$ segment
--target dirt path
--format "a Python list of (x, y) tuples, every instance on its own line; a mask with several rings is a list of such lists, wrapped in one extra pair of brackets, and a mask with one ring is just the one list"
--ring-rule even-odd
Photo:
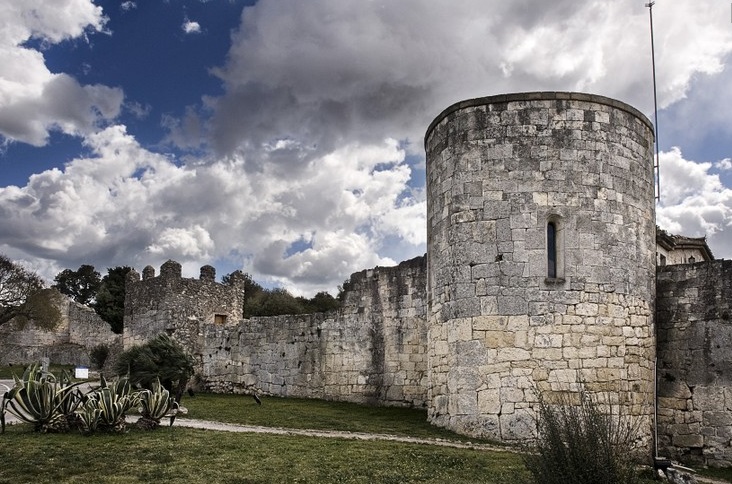
[(489, 450), (499, 452), (515, 452), (513, 448), (487, 444), (439, 439), (427, 439), (386, 434), (340, 431), (305, 429), (282, 428), (233, 424), (184, 418), (176, 418), (174, 425), (191, 428), (235, 432), (287, 435), (294, 435), (331, 438), (338, 438), (356, 440), (380, 440), (431, 445), (467, 449)]

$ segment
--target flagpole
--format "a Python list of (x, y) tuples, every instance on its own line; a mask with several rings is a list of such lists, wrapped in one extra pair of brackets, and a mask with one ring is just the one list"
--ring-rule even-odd
[(649, 8), (650, 30), (651, 46), (652, 62), (653, 84), (654, 106), (654, 130), (656, 154), (654, 168), (656, 181), (656, 200), (660, 203), (660, 172), (659, 151), (658, 128), (658, 112), (656, 79), (655, 58), (653, 23), (652, 8), (656, 1), (651, 2), (644, 5)]
[[(654, 105), (654, 133), (656, 153), (654, 168), (656, 191), (655, 195), (656, 202), (660, 202), (660, 168), (659, 157), (658, 124), (657, 92), (656, 81), (655, 56), (652, 10), (656, 1), (652, 1), (644, 5), (649, 8), (649, 12), (652, 62)], [(656, 469), (661, 459), (658, 454), (658, 386), (657, 371), (658, 359), (657, 354), (654, 362), (653, 375), (654, 380), (653, 384), (654, 394), (653, 411), (654, 409), (653, 436), (654, 453), (653, 457), (654, 467)], [(655, 217), (655, 209), (654, 211), (654, 219)]]

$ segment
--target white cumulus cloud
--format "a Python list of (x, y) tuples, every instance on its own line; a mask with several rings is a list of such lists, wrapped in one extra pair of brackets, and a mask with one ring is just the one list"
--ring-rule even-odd
[(35, 39), (50, 43), (56, 43), (82, 36), (87, 31), (102, 31), (106, 21), (101, 9), (88, 0), (62, 0), (51, 2), (32, 0), (18, 2), (11, 0), (0, 0), (0, 16), (3, 20), (0, 30), (0, 140), (25, 142), (37, 146), (45, 145), (51, 130), (57, 129), (69, 134), (80, 135), (93, 132), (98, 122), (116, 117), (119, 113), (123, 98), (122, 90), (100, 85), (83, 86), (67, 74), (50, 72), (45, 63), (42, 52), (25, 45), (26, 41)]
[[(208, 99), (208, 105), (214, 109), (213, 140), (218, 150), (225, 153), (238, 149), (249, 153), (280, 138), (299, 140), (311, 150), (303, 156), (330, 151), (346, 139), (367, 142), (390, 137), (411, 142), (410, 150), (419, 151), (424, 130), (434, 116), (454, 101), (487, 95), (532, 90), (581, 90), (625, 100), (647, 113), (652, 112), (651, 61), (647, 8), (632, 0), (559, 1), (548, 3), (532, 1), (509, 2), (477, 0), (424, 2), (417, 0), (347, 4), (336, 0), (262, 1), (243, 10), (241, 27), (234, 36), (227, 64), (215, 71), (226, 84), (227, 93), (219, 99)], [(661, 78), (660, 102), (663, 107), (684, 98), (695, 75), (720, 73), (726, 55), (732, 50), (732, 29), (719, 18), (729, 15), (729, 6), (710, 0), (699, 2), (689, 0), (656, 6), (655, 13), (658, 71)]]
[[(9, 19), (0, 29), (0, 133), (7, 139), (42, 145), (53, 128), (83, 137), (87, 151), (60, 168), (33, 175), (26, 187), (0, 187), (0, 249), (20, 259), (42, 258), (73, 269), (86, 262), (98, 267), (159, 265), (167, 259), (179, 260), (186, 268), (222, 260), (303, 295), (334, 288), (353, 272), (423, 254), (426, 242), (423, 135), (431, 120), (451, 103), (468, 98), (529, 90), (580, 90), (617, 98), (651, 114), (653, 105), (647, 8), (633, 0), (552, 1), (449, 0), (382, 2), (344, 2), (340, 0), (262, 0), (245, 8), (224, 63), (211, 70), (223, 83), (223, 94), (203, 96), (199, 106), (182, 107), (180, 119), (168, 114), (161, 120), (170, 133), (165, 141), (181, 150), (183, 157), (166, 156), (142, 145), (125, 126), (112, 123), (124, 101), (121, 90), (104, 86), (83, 86), (65, 73), (51, 74), (40, 51), (23, 45), (32, 36), (54, 43), (104, 29), (103, 12), (88, 0), (45, 2), (42, 17), (28, 16), (41, 1), (0, 0), (0, 18)], [(728, 4), (710, 0), (659, 2), (654, 6), (660, 103), (666, 110), (697, 100), (694, 120), (706, 111), (716, 126), (732, 126), (729, 96), (701, 96), (700, 85), (728, 91), (729, 70), (723, 70), (732, 49)], [(680, 148), (663, 152), (659, 224), (670, 231), (693, 236), (708, 233), (714, 253), (724, 256), (729, 243), (732, 194), (720, 178), (730, 167), (730, 152), (711, 159), (687, 160)], [(186, 20), (181, 29), (188, 33), (200, 32), (200, 25)], [(144, 116), (149, 107), (130, 103), (126, 109)]]
[(661, 197), (657, 212), (657, 221), (660, 227), (673, 233), (696, 237), (708, 235), (708, 242), (716, 257), (728, 258), (732, 256), (732, 190), (722, 184), (718, 175), (711, 172), (713, 164), (709, 162), (697, 162), (685, 159), (682, 153), (677, 147), (670, 151), (661, 153), (660, 161), (661, 171)]
[[(0, 187), (0, 240), (12, 242), (39, 256), (65, 261), (66, 268), (87, 263), (101, 267), (124, 264), (140, 267), (150, 264), (158, 266), (167, 259), (177, 260), (189, 268), (240, 253), (239, 264), (250, 263), (245, 269), (260, 279), (274, 281), (301, 294), (334, 289), (351, 273), (370, 266), (398, 262), (378, 255), (386, 234), (403, 233), (407, 243), (423, 249), (424, 234), (415, 234), (410, 226), (424, 226), (424, 203), (398, 201), (409, 176), (402, 151), (393, 140), (386, 140), (379, 146), (350, 146), (311, 161), (296, 178), (280, 173), (277, 165), (265, 166), (262, 172), (247, 172), (245, 163), (237, 158), (199, 165), (177, 166), (173, 159), (144, 149), (122, 126), (113, 126), (88, 137), (89, 156), (72, 160), (61, 170), (51, 170), (32, 176), (27, 187)], [(288, 255), (288, 250), (300, 240), (308, 240), (309, 248)], [(396, 211), (411, 218), (396, 228)]]
[(183, 31), (187, 34), (191, 34), (200, 33), (201, 31), (201, 27), (199, 23), (195, 21), (186, 20), (182, 25), (182, 27)]

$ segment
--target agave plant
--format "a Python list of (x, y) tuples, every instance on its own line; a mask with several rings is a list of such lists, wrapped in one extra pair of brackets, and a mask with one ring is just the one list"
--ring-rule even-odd
[(9, 397), (9, 393), (10, 387), (1, 383), (0, 386), (4, 388), (2, 400), (0, 400), (4, 404), (0, 405), (0, 433), (4, 433), (6, 421), (5, 418), (5, 413), (4, 409), (5, 407), (4, 403)]
[(79, 415), (83, 431), (91, 432), (97, 429), (107, 430), (115, 432), (124, 432), (126, 428), (125, 416), (127, 412), (138, 403), (138, 395), (133, 390), (127, 378), (121, 378), (110, 383), (102, 376), (99, 387), (86, 395), (87, 399)]
[(72, 383), (69, 374), (62, 374), (60, 381), (51, 373), (43, 371), (38, 365), (31, 365), (25, 371), (22, 378), (14, 377), (15, 384), (4, 396), (1, 413), (2, 432), (4, 431), (5, 417), (5, 412), (9, 412), (21, 420), (33, 424), (36, 431), (45, 432), (60, 432), (69, 430), (69, 421), (73, 422), (75, 411), (81, 400), (81, 395), (76, 387), (82, 383)]
[(84, 398), (79, 386), (85, 382), (73, 383), (70, 371), (63, 370), (59, 378), (60, 390), (56, 395), (55, 399), (58, 406), (59, 411), (66, 423), (66, 431), (78, 427), (78, 416), (76, 412)]
[(96, 399), (89, 398), (81, 407), (78, 413), (79, 426), (82, 433), (91, 433), (97, 430), (98, 428), (102, 411)]
[(159, 380), (155, 380), (151, 389), (144, 389), (139, 392), (139, 409), (141, 416), (136, 425), (141, 428), (152, 430), (158, 427), (161, 419), (167, 415), (170, 415), (170, 425), (173, 424), (178, 407), (178, 403), (171, 396), (169, 391), (162, 386)]

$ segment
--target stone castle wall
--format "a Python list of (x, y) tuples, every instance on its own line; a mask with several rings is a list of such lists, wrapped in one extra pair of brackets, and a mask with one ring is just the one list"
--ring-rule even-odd
[[(395, 267), (370, 269), (352, 275), (341, 309), (323, 314), (242, 319), (242, 284), (216, 284), (213, 267), (203, 266), (200, 279), (182, 279), (180, 264), (168, 260), (157, 278), (151, 266), (129, 276), (126, 289), (124, 344), (126, 348), (167, 332), (195, 355), (200, 384), (210, 391), (331, 399), (374, 404), (427, 407), (431, 422), (465, 434), (518, 442), (532, 435), (536, 388), (548, 395), (577, 391), (580, 378), (591, 391), (605, 392), (629, 414), (639, 418), (644, 440), (650, 440), (654, 382), (654, 360), (658, 355), (658, 442), (663, 455), (695, 463), (732, 466), (732, 308), (732, 261), (659, 267), (656, 286), (652, 131), (649, 121), (630, 106), (604, 97), (572, 93), (530, 93), (469, 100), (447, 108), (427, 131), (428, 254)], [(67, 321), (53, 333), (0, 327), (0, 363), (25, 363), (46, 356), (59, 363), (84, 364), (91, 346), (119, 338), (83, 308), (69, 305)], [(557, 246), (550, 248), (549, 225)]]
[(214, 323), (226, 326), (238, 323), (242, 316), (243, 288), (236, 280), (231, 284), (220, 284), (215, 282), (215, 269), (210, 266), (203, 266), (199, 279), (181, 278), (181, 265), (174, 261), (168, 261), (161, 266), (160, 275), (156, 277), (154, 269), (149, 266), (144, 269), (142, 280), (137, 272), (131, 271), (127, 276), (125, 288), (125, 306), (123, 339), (125, 348), (142, 343), (162, 333), (175, 334), (175, 338), (187, 348), (196, 348), (198, 344), (198, 324)]
[(427, 391), (427, 341), (425, 288), (426, 280), (425, 257), (420, 257), (389, 268), (378, 267), (351, 275), (342, 308), (337, 311), (312, 315), (265, 317), (257, 317), (241, 321), (237, 326), (223, 326), (202, 323), (196, 357), (200, 360), (201, 376), (208, 390), (219, 392), (254, 392), (272, 395), (342, 400), (372, 404), (425, 406)]
[[(584, 94), (551, 92), (495, 96), (461, 102), (443, 111), (429, 127), (425, 140), (427, 160), (428, 271), (430, 380), (429, 415), (432, 422), (466, 434), (508, 441), (530, 438), (534, 430), (532, 405), (536, 402), (535, 387), (544, 392), (575, 391), (580, 378), (589, 390), (608, 392), (631, 413), (645, 419), (644, 429), (650, 430), (653, 407), (653, 364), (655, 353), (653, 313), (655, 259), (654, 184), (652, 156), (653, 134), (650, 122), (632, 107), (608, 98)], [(549, 249), (550, 225), (556, 246)]]
[(732, 466), (732, 261), (722, 260), (688, 265), (666, 266), (658, 269), (657, 325), (658, 329), (658, 435), (660, 454), (694, 465), (699, 464), (726, 467)]
[[(343, 309), (327, 314), (254, 318), (225, 326), (190, 320), (183, 333), (199, 335), (194, 349), (203, 386), (209, 391), (263, 394), (352, 401), (363, 403), (423, 407), (428, 405), (426, 294), (426, 269), (424, 256), (390, 268), (377, 268), (353, 274)], [(657, 327), (658, 331), (658, 430), (660, 454), (694, 465), (732, 466), (732, 261), (716, 261), (691, 265), (666, 266), (658, 269)], [(112, 346), (120, 338), (88, 308), (68, 301), (65, 322), (52, 333), (29, 326), (21, 331), (6, 324), (0, 327), (0, 364), (21, 365), (47, 357), (57, 364), (89, 365), (89, 349), (102, 343)], [(611, 365), (607, 348), (597, 344), (595, 333), (581, 332), (587, 347), (577, 353), (605, 359)], [(520, 333), (520, 317), (510, 317), (505, 330), (489, 336), (509, 341)], [(469, 345), (462, 345), (465, 361), (475, 357)], [(515, 381), (515, 398), (524, 397), (518, 377)], [(568, 371), (566, 383), (573, 382), (575, 374)], [(571, 361), (572, 351), (561, 351)], [(632, 347), (632, 341), (624, 343), (626, 351)], [(605, 366), (596, 368), (601, 374)], [(467, 379), (477, 375), (462, 375)]]
[(120, 336), (113, 333), (110, 328), (92, 309), (64, 297), (61, 310), (63, 321), (53, 330), (40, 329), (30, 321), (21, 331), (16, 321), (0, 325), (0, 365), (23, 365), (38, 361), (42, 358), (49, 358), (53, 363), (67, 365), (90, 366), (89, 350), (100, 344), (111, 346), (119, 343)]

